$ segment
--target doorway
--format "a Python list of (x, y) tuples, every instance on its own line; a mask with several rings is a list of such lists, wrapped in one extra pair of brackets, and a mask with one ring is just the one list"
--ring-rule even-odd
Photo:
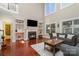
[(11, 40), (11, 24), (7, 23), (5, 23), (4, 26), (4, 45), (9, 46), (10, 46)]

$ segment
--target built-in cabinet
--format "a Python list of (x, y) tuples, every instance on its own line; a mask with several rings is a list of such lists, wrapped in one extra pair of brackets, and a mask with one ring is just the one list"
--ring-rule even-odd
[(43, 32), (43, 23), (39, 22), (38, 25), (38, 37), (41, 38), (42, 38)]
[(10, 46), (11, 40), (11, 24), (7, 23), (5, 23), (4, 26), (4, 45), (9, 46)]
[(15, 31), (16, 35), (16, 40), (19, 40), (24, 39), (24, 31), (25, 33), (24, 26), (24, 20), (20, 20), (16, 19), (16, 27)]

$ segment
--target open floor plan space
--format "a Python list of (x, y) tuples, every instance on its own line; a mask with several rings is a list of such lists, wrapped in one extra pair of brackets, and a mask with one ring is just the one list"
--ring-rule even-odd
[(0, 3), (0, 56), (79, 56), (79, 3)]

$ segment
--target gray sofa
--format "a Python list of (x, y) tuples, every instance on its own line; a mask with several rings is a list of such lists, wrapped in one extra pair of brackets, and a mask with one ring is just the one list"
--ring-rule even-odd
[(66, 44), (61, 44), (61, 45), (57, 47), (63, 52), (64, 56), (79, 56), (79, 47), (75, 46), (71, 46)]
[[(62, 51), (65, 56), (79, 56), (79, 50), (78, 52), (79, 48), (79, 42), (78, 35), (71, 34), (59, 33), (55, 33), (53, 34), (52, 32), (51, 37), (52, 38), (58, 38), (62, 40), (64, 40), (63, 44), (62, 44), (56, 47), (58, 48)], [(70, 36), (70, 37), (69, 38), (69, 36)]]

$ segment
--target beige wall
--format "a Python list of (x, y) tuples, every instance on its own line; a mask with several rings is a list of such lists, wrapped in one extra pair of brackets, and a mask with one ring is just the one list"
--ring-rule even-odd
[[(60, 7), (60, 4), (57, 4), (57, 11), (55, 13), (48, 16), (45, 16), (45, 19), (46, 23), (45, 24), (51, 23), (49, 24), (53, 23), (57, 23), (61, 25), (60, 26), (59, 28), (55, 27), (57, 28), (56, 31), (57, 32), (62, 32), (62, 21), (71, 20), (75, 19), (75, 18), (79, 17), (79, 4), (77, 3), (71, 5), (70, 6), (63, 9), (58, 8)], [(45, 34), (47, 37), (46, 31)]]
[[(42, 3), (21, 3), (23, 4), (19, 4), (19, 14), (22, 18), (23, 16), (25, 20), (25, 36), (26, 34), (25, 38), (28, 39), (28, 31), (37, 31), (37, 37), (38, 35), (38, 27), (27, 27), (27, 19), (36, 20), (39, 22), (45, 23), (44, 22), (44, 7)], [(43, 30), (43, 32), (44, 32), (44, 31)]]
[(44, 15), (43, 8), (43, 4), (41, 3), (21, 3), (23, 4), (19, 4), (19, 15), (23, 16), (24, 18), (25, 16), (26, 21), (28, 19), (32, 19), (37, 20), (42, 22), (42, 21), (44, 17), (43, 13)]

